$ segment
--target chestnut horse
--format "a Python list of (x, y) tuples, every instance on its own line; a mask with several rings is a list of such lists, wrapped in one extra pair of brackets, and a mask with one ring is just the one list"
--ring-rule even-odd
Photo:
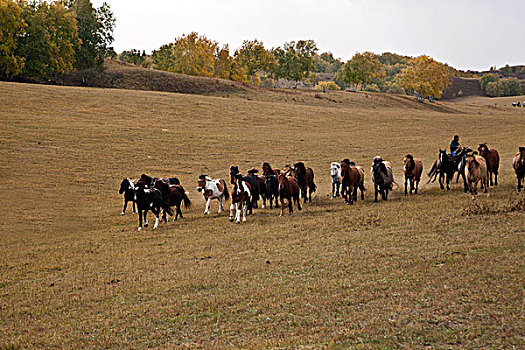
[(300, 189), (297, 180), (293, 177), (281, 173), (278, 177), (279, 183), (279, 193), (281, 208), (280, 216), (284, 216), (284, 200), (287, 199), (288, 201), (289, 214), (293, 216), (293, 211), (292, 200), (297, 204), (298, 210), (302, 210), (300, 202)]
[[(181, 204), (183, 203), (185, 209), (191, 208), (192, 204), (186, 193), (184, 189), (181, 185), (171, 185), (161, 180), (157, 180), (154, 185), (154, 188), (158, 189), (161, 191), (164, 201), (171, 207), (175, 206), (176, 208), (175, 216), (173, 221), (177, 221), (179, 214), (182, 219), (183, 215), (181, 209)], [(167, 222), (166, 211), (163, 211), (162, 219), (161, 221)]]
[(469, 152), (466, 156), (465, 176), (472, 196), (477, 195), (477, 186), (479, 181), (486, 194), (488, 186), (487, 171), (487, 166), (484, 157), (478, 155), (477, 152)]
[(242, 210), (243, 216), (242, 222), (246, 222), (246, 217), (247, 211), (250, 206), (250, 202), (252, 197), (250, 184), (246, 181), (243, 180), (243, 176), (239, 174), (235, 174), (233, 181), (233, 186), (231, 194), (232, 202), (231, 200), (230, 210), (229, 221), (232, 222), (234, 221), (233, 212), (234, 208), (236, 211), (235, 220), (237, 224), (240, 224), (241, 220), (240, 218)]
[(522, 183), (524, 181), (525, 177), (525, 147), (519, 147), (519, 151), (513, 159), (512, 165), (517, 177), (517, 192), (520, 192), (523, 187), (524, 187)]
[(421, 160), (414, 158), (411, 154), (407, 154), (404, 159), (404, 174), (405, 178), (404, 187), (405, 188), (404, 193), (406, 197), (408, 194), (407, 186), (410, 181), (410, 193), (411, 195), (415, 188), (415, 194), (419, 193), (418, 192), (418, 188), (420, 180), (423, 170), (423, 164)]
[(341, 161), (341, 181), (342, 185), (341, 194), (344, 199), (344, 202), (350, 205), (353, 205), (353, 201), (357, 199), (357, 189), (360, 183), (361, 177), (359, 170), (355, 167), (350, 166), (350, 162), (347, 158)]
[[(316, 192), (316, 186), (314, 182), (314, 173), (312, 169), (305, 166), (303, 162), (298, 162), (294, 164), (294, 168), (295, 178), (297, 179), (299, 187), (301, 191), (301, 195), (304, 200), (304, 203), (309, 202), (311, 202), (311, 198), (312, 192)], [(308, 188), (308, 193), (306, 192)]]
[[(487, 173), (489, 177), (491, 187), (492, 185), (498, 186), (498, 175), (499, 165), (500, 159), (498, 151), (495, 149), (489, 149), (486, 143), (484, 143), (479, 145), (478, 150), (481, 156), (485, 159), (487, 167)], [(493, 173), (495, 178), (493, 183)]]

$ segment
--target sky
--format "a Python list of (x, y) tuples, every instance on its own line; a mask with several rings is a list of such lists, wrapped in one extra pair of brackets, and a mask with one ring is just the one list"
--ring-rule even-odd
[[(286, 42), (312, 38), (321, 52), (329, 51), (345, 62), (357, 52), (371, 51), (377, 53), (390, 52), (412, 56), (425, 54), (459, 69), (487, 70), (492, 66), (525, 64), (525, 0), (354, 0), (148, 0), (105, 0), (110, 6), (116, 18), (115, 38), (114, 47), (117, 52), (133, 49), (145, 50), (149, 53), (185, 34), (195, 31), (223, 45), (229, 44), (231, 54), (242, 45), (243, 40), (257, 39), (263, 42), (266, 48), (281, 46)], [(104, 0), (91, 0), (96, 7), (100, 6)]]

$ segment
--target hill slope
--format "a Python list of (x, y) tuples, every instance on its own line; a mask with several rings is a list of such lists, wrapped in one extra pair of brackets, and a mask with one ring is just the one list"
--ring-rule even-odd
[[(141, 91), (0, 83), (0, 187), (5, 205), (0, 226), (0, 313), (0, 347), (13, 348), (331, 348), (519, 348), (523, 340), (524, 213), (523, 195), (517, 196), (510, 162), (519, 145), (525, 144), (523, 129), (525, 110), (438, 103), (439, 112), (420, 104), (379, 94), (326, 94), (261, 92), (224, 97)], [(227, 213), (217, 214), (217, 202), (212, 203), (212, 215), (205, 217), (203, 196), (195, 190), (197, 176), (203, 173), (228, 179), (230, 166), (236, 164), (244, 171), (268, 161), (275, 167), (301, 160), (314, 170), (318, 188), (312, 202), (292, 216), (279, 217), (278, 209), (259, 209), (242, 225), (229, 224)], [(460, 134), (463, 144), (473, 146), (485, 140), (501, 154), (500, 186), (473, 200), (454, 183), (450, 192), (440, 191), (437, 184), (420, 185), (420, 195), (405, 198), (396, 186), (388, 202), (374, 203), (368, 168), (377, 154), (392, 162), (396, 181), (402, 185), (403, 156), (409, 152), (423, 160), (426, 170), (454, 133)], [(137, 216), (128, 212), (120, 217), (123, 202), (117, 191), (123, 178), (142, 174), (179, 177), (195, 206), (184, 210), (184, 219), (137, 232)], [(331, 182), (329, 163), (347, 157), (366, 167), (366, 199), (350, 206), (328, 198)]]

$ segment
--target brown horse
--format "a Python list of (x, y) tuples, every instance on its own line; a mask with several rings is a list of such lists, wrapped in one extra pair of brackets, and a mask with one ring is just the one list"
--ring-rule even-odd
[(223, 200), (229, 200), (229, 195), (226, 183), (223, 179), (214, 179), (204, 174), (199, 176), (198, 181), (198, 185), (197, 190), (202, 193), (206, 202), (206, 207), (204, 212), (205, 216), (210, 214), (210, 209), (211, 199), (217, 199), (219, 202), (219, 208), (218, 213), (220, 214), (224, 209), (223, 204)]
[(293, 215), (293, 211), (292, 200), (297, 204), (298, 210), (302, 210), (300, 202), (300, 189), (297, 181), (298, 180), (291, 176), (286, 176), (285, 174), (281, 173), (278, 178), (279, 182), (279, 194), (281, 207), (280, 217), (284, 215), (284, 199), (288, 200), (289, 215)]
[(512, 165), (517, 177), (517, 191), (520, 192), (523, 187), (522, 181), (523, 182), (525, 178), (525, 147), (519, 147), (519, 153), (517, 153), (513, 159)]
[[(295, 177), (297, 180), (301, 191), (301, 195), (304, 200), (304, 203), (309, 202), (311, 202), (311, 198), (312, 192), (316, 192), (316, 185), (314, 182), (314, 173), (312, 169), (305, 166), (303, 162), (298, 162), (294, 164), (294, 169)], [(306, 192), (308, 188), (308, 193)]]
[[(158, 189), (162, 192), (162, 197), (169, 207), (175, 206), (176, 208), (175, 216), (173, 221), (177, 221), (179, 214), (182, 219), (183, 215), (181, 209), (181, 204), (183, 203), (185, 209), (191, 208), (192, 204), (186, 193), (184, 189), (181, 185), (171, 185), (161, 180), (157, 180), (154, 185), (154, 188)], [(167, 222), (166, 211), (163, 210), (162, 221)]]
[[(491, 186), (495, 185), (496, 187), (498, 184), (498, 180), (497, 182), (499, 166), (500, 159), (498, 151), (495, 149), (489, 149), (486, 143), (484, 143), (479, 145), (478, 150), (480, 155), (486, 160), (487, 170)], [(493, 183), (493, 173), (495, 178)]]
[(295, 169), (293, 168), (288, 164), (286, 164), (283, 168), (282, 172), (280, 172), (286, 175), (286, 176), (290, 176), (295, 177)]
[(239, 174), (234, 176), (234, 182), (231, 194), (232, 201), (230, 207), (230, 212), (229, 221), (232, 222), (234, 221), (233, 212), (234, 208), (236, 211), (235, 220), (237, 224), (240, 224), (241, 210), (243, 213), (243, 217), (242, 221), (246, 223), (246, 216), (248, 208), (249, 208), (252, 195), (251, 194), (251, 187), (248, 182), (243, 180), (243, 176)]
[(481, 182), (481, 186), (484, 190), (485, 193), (487, 193), (488, 184), (487, 173), (487, 166), (484, 158), (476, 153), (478, 152), (469, 152), (466, 156), (465, 176), (472, 196), (477, 195), (477, 186), (478, 182)]
[(407, 187), (409, 181), (410, 183), (410, 193), (411, 195), (415, 188), (415, 195), (418, 191), (418, 187), (423, 170), (423, 164), (421, 160), (414, 158), (411, 154), (407, 154), (404, 159), (404, 171), (405, 181), (404, 185), (405, 189), (404, 195), (407, 196), (408, 194)]
[(344, 199), (344, 202), (350, 205), (353, 205), (353, 201), (357, 199), (357, 189), (361, 181), (361, 175), (358, 169), (355, 167), (350, 166), (350, 162), (347, 158), (341, 161), (341, 181), (342, 185), (341, 194)]

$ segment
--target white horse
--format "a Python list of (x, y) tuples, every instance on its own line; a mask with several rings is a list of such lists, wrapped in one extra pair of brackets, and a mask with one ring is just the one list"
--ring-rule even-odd
[(341, 166), (340, 164), (336, 162), (332, 162), (330, 167), (332, 182), (331, 199), (336, 198), (334, 197), (339, 197), (339, 192), (341, 184)]
[(217, 199), (219, 202), (219, 208), (218, 213), (220, 214), (224, 209), (223, 202), (223, 198), (228, 201), (229, 195), (225, 180), (219, 179), (213, 179), (206, 175), (200, 175), (198, 181), (198, 185), (197, 190), (203, 193), (204, 198), (206, 201), (206, 207), (204, 212), (205, 216), (210, 214), (210, 209), (211, 199)]

